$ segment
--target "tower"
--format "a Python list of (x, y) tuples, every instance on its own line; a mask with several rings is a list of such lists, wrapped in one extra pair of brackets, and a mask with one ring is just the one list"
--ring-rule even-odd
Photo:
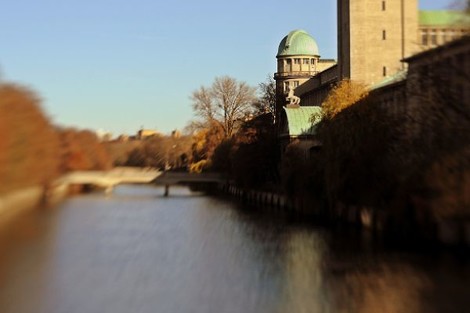
[(339, 80), (347, 78), (362, 82), (368, 85), (379, 82), (385, 77), (392, 75), (405, 68), (401, 60), (417, 51), (418, 5), (417, 0), (338, 0), (337, 4), (338, 16), (338, 52)]
[(308, 80), (321, 70), (319, 62), (319, 53), (316, 41), (304, 30), (294, 30), (284, 37), (280, 43), (278, 48), (278, 52), (276, 56), (277, 60), (277, 71), (274, 76), (276, 83), (276, 120), (279, 121), (279, 115), (283, 107), (286, 103), (286, 95), (290, 88), (294, 89)]

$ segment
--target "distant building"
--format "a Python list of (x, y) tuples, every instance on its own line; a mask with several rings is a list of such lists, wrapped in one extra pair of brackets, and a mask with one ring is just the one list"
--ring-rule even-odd
[(142, 128), (137, 132), (136, 139), (140, 140), (159, 135), (161, 134), (158, 131), (149, 129), (144, 129)]
[(181, 136), (181, 132), (178, 130), (176, 129), (171, 132), (171, 137), (176, 138), (180, 138)]
[(118, 136), (116, 140), (122, 142), (128, 141), (130, 139), (129, 136), (125, 134), (122, 134)]

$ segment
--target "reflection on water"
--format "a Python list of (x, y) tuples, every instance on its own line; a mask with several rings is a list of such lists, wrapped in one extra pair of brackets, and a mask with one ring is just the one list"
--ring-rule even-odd
[(0, 233), (0, 313), (57, 313), (200, 312), (462, 312), (466, 305), (469, 265), (445, 255), (417, 255), (374, 250), (370, 244), (359, 236), (332, 233), (322, 228), (291, 222), (238, 208), (233, 203), (191, 192), (184, 188), (171, 188), (169, 198), (164, 197), (162, 188), (137, 186), (121, 186), (110, 196), (94, 194), (72, 198), (59, 208), (36, 211)]

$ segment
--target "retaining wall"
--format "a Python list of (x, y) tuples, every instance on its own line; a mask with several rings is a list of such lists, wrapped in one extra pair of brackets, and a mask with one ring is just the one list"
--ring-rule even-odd
[[(380, 233), (387, 231), (387, 225), (389, 217), (386, 211), (368, 207), (352, 206), (348, 206), (338, 203), (328, 212), (322, 211), (322, 204), (319, 202), (312, 202), (312, 199), (304, 198), (290, 199), (285, 195), (269, 192), (243, 189), (231, 184), (224, 183), (218, 185), (219, 191), (234, 197), (249, 205), (268, 208), (274, 212), (288, 212), (308, 216), (315, 216), (325, 218), (339, 222), (343, 222), (361, 227), (368, 230)], [(433, 240), (445, 245), (462, 245), (470, 247), (470, 220), (452, 220), (448, 219), (435, 221), (433, 238), (423, 238), (427, 240)], [(395, 225), (395, 231), (400, 232), (400, 225)]]

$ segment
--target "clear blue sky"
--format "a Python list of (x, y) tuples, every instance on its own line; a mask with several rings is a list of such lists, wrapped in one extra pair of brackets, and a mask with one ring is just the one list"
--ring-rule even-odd
[[(45, 110), (56, 124), (84, 128), (109, 130), (116, 135), (122, 133), (134, 134), (141, 126), (166, 132), (183, 128), (192, 117), (190, 94), (202, 85), (210, 85), (215, 77), (225, 75), (257, 85), (276, 70), (275, 57), (280, 40), (291, 30), (301, 28), (308, 32), (317, 40), (322, 58), (336, 58), (336, 0), (294, 0), (284, 1), (262, 0), (199, 0), (173, 0), (169, 1), (139, 0), (1, 0), (0, 19), (0, 79), (17, 82), (31, 87), (41, 96)], [(452, 0), (421, 0), (421, 9), (446, 9)]]

